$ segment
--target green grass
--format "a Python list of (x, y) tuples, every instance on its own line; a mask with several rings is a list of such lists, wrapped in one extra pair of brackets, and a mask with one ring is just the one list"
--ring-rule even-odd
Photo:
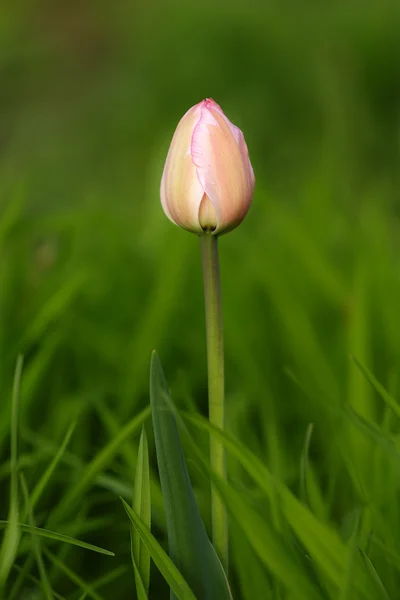
[[(152, 349), (157, 349), (177, 408), (191, 435), (181, 435), (195, 495), (206, 527), (210, 532), (209, 477), (205, 415), (207, 406), (204, 316), (199, 241), (172, 225), (161, 212), (158, 188), (166, 151), (178, 119), (194, 102), (211, 95), (245, 132), (256, 176), (254, 203), (243, 225), (220, 241), (226, 359), (228, 487), (219, 481), (231, 518), (230, 581), (234, 600), (331, 600), (398, 599), (400, 586), (399, 399), (400, 329), (399, 106), (400, 7), (397, 1), (277, 2), (155, 2), (37, 4), (31, 9), (17, 2), (0, 8), (0, 381), (0, 579), (4, 600), (43, 598), (124, 600), (135, 597), (135, 577), (131, 560), (130, 523), (118, 497), (131, 504), (142, 425), (148, 436), (152, 534), (166, 551), (166, 528), (149, 413), (149, 366)], [(167, 586), (152, 563), (149, 598), (169, 598)]]

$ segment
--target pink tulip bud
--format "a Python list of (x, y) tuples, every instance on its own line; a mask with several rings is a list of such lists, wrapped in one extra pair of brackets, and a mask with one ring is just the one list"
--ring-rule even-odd
[(217, 104), (211, 99), (207, 99), (194, 106), (183, 116), (176, 129), (167, 157), (161, 182), (161, 200), (164, 211), (171, 221), (189, 231), (200, 234), (207, 231), (217, 235), (231, 230), (240, 224), (246, 215), (251, 203), (255, 179), (243, 134), (240, 129), (231, 123)]

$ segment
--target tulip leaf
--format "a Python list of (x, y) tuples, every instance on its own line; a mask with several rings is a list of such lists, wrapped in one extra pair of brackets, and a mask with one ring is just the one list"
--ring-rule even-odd
[(132, 525), (148, 550), (155, 564), (175, 594), (178, 600), (196, 600), (196, 598), (182, 575), (143, 522), (127, 503), (120, 497), (125, 510)]
[[(296, 556), (294, 556), (291, 547), (283, 537), (277, 534), (272, 527), (254, 508), (251, 503), (219, 476), (211, 470), (209, 464), (194, 441), (182, 418), (173, 405), (171, 400), (167, 397), (166, 401), (175, 415), (177, 421), (182, 428), (186, 435), (186, 440), (201, 471), (205, 475), (210, 477), (221, 495), (232, 518), (241, 530), (250, 546), (263, 565), (279, 579), (297, 600), (317, 600), (321, 597), (320, 592), (304, 572)], [(193, 424), (201, 423), (211, 433), (220, 432), (216, 427), (211, 425), (207, 419), (194, 414), (186, 416), (190, 422), (193, 418)], [(221, 432), (220, 440), (225, 441), (225, 434)]]
[[(197, 506), (186, 464), (173, 411), (166, 380), (157, 354), (153, 352), (150, 374), (150, 394), (156, 451), (166, 516), (169, 548), (169, 555), (197, 597), (203, 600), (232, 600), (226, 576), (215, 550), (208, 537)], [(176, 598), (171, 590), (171, 600)]]
[[(133, 494), (132, 507), (135, 513), (138, 514), (146, 526), (150, 529), (151, 517), (150, 483), (149, 466), (148, 446), (146, 434), (144, 428), (142, 429), (139, 446), (136, 472), (135, 477)], [(131, 538), (131, 549), (132, 561), (135, 573), (136, 588), (141, 590), (139, 594), (141, 597), (143, 592), (148, 593), (150, 578), (150, 554), (132, 524), (130, 528)]]

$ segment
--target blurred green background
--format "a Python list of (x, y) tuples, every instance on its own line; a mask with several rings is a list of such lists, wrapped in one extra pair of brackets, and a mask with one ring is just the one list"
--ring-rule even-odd
[[(21, 406), (20, 463), (31, 489), (52, 458), (72, 420), (78, 420), (69, 448), (36, 508), (35, 520), (43, 526), (87, 465), (148, 402), (148, 369), (151, 350), (157, 347), (177, 406), (207, 412), (206, 363), (201, 270), (198, 239), (170, 224), (159, 203), (159, 183), (168, 146), (178, 120), (190, 106), (210, 95), (244, 132), (257, 179), (253, 205), (244, 224), (220, 241), (226, 349), (228, 429), (257, 454), (290, 489), (299, 493), (301, 455), (309, 422), (314, 424), (310, 447), (311, 479), (316, 490), (314, 512), (346, 537), (354, 510), (361, 513), (359, 546), (368, 552), (391, 598), (398, 598), (399, 576), (370, 544), (371, 531), (400, 556), (399, 474), (396, 459), (381, 449), (386, 442), (396, 447), (399, 423), (354, 364), (351, 354), (367, 366), (388, 390), (396, 395), (400, 354), (400, 184), (400, 5), (397, 0), (328, 2), (313, 0), (186, 2), (182, 0), (59, 1), (3, 2), (0, 8), (0, 378), (1, 518), (6, 518), (8, 507), (10, 403), (13, 373), (18, 352), (25, 356)], [(90, 583), (118, 567), (114, 580), (98, 589), (101, 598), (135, 598), (134, 581), (130, 568), (128, 523), (117, 494), (130, 498), (139, 436), (134, 435), (100, 471), (109, 479), (94, 478), (51, 528), (114, 550), (116, 558), (92, 555), (85, 550), (57, 547), (57, 555), (82, 579)], [(232, 576), (235, 598), (294, 598), (275, 586), (273, 573), (264, 575), (272, 593), (248, 591), (240, 557), (246, 541), (233, 533)], [(14, 569), (10, 577), (10, 598), (43, 598), (34, 582)], [(54, 588), (67, 598), (79, 598), (79, 585), (49, 562)], [(159, 540), (165, 542), (164, 516), (154, 468), (154, 530)], [(202, 512), (208, 523), (208, 485), (188, 461)], [(231, 464), (232, 483), (252, 493), (251, 485), (235, 462)], [(166, 598), (166, 587), (155, 571), (152, 582), (153, 598)], [(21, 569), (32, 555), (27, 535), (16, 564)], [(38, 577), (33, 560), (25, 572)], [(268, 517), (269, 508), (261, 503), (259, 510)]]

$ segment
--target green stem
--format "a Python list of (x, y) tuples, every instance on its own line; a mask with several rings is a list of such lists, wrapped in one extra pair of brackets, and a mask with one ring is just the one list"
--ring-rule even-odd
[[(224, 357), (221, 296), (218, 251), (218, 237), (207, 233), (200, 237), (201, 244), (205, 301), (207, 349), (209, 409), (209, 419), (211, 423), (220, 429), (224, 429)], [(224, 505), (215, 488), (211, 487), (211, 494), (212, 530), (214, 546), (224, 567), (227, 569), (228, 563), (228, 526), (226, 510)], [(226, 462), (223, 444), (211, 435), (210, 440), (210, 461), (212, 470), (226, 480)]]

